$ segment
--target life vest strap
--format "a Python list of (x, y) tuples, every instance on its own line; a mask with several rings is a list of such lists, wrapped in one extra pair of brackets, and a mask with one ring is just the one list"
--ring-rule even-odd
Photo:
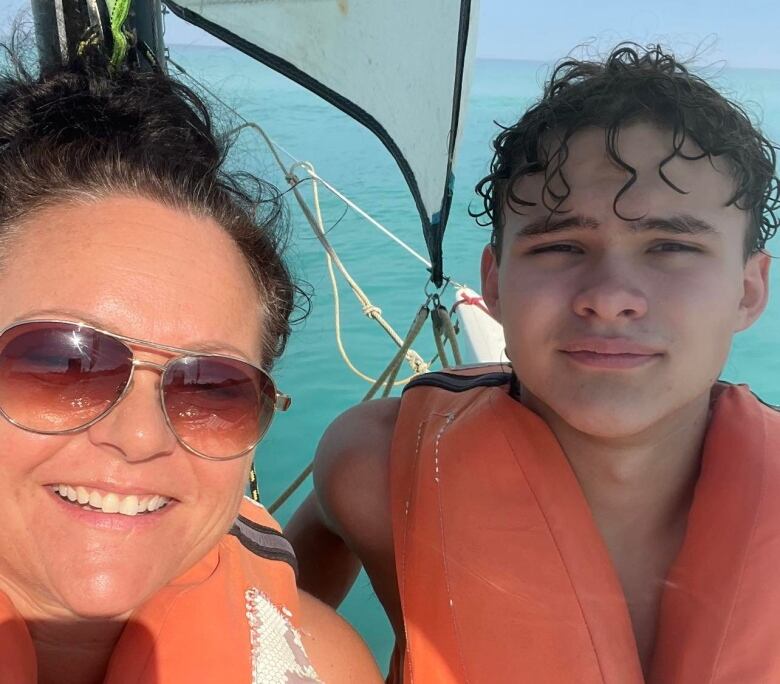
[[(426, 373), (415, 377), (403, 388), (405, 392), (415, 387), (424, 386), (433, 387), (452, 392), (462, 392), (478, 388), (502, 386), (510, 382), (512, 376), (511, 372), (504, 371), (489, 372), (473, 375), (463, 375), (445, 372), (438, 372)], [(492, 364), (486, 368), (496, 366)]]
[(291, 566), (297, 579), (298, 573), (298, 563), (292, 546), (282, 533), (275, 529), (255, 522), (239, 514), (229, 532), (229, 533), (237, 538), (241, 545), (255, 555), (263, 558), (285, 562)]

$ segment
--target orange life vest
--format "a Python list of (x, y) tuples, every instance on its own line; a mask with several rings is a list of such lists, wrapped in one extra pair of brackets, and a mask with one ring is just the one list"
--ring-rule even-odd
[[(510, 374), (483, 370), (422, 375), (403, 394), (391, 455), (392, 518), (398, 580), (406, 637), (405, 653), (396, 659), (390, 681), (410, 683), (535, 684), (638, 684), (644, 681), (625, 598), (614, 568), (573, 471), (548, 425), (509, 395)], [(718, 385), (713, 390), (713, 413), (703, 449), (703, 459), (682, 548), (668, 575), (660, 609), (654, 655), (647, 681), (653, 684), (771, 684), (780, 680), (780, 413), (762, 404), (743, 386)]]
[[(297, 622), (299, 599), (295, 582), (294, 559), (291, 546), (281, 535), (277, 524), (264, 508), (245, 498), (233, 528), (210, 553), (183, 575), (162, 589), (131, 616), (112, 655), (105, 680), (106, 684), (194, 684), (198, 683), (247, 684), (253, 683), (252, 636), (249, 613), (253, 588), (260, 592), (295, 626)], [(37, 681), (35, 653), (26, 625), (6, 596), (0, 592), (0, 683), (33, 684)]]

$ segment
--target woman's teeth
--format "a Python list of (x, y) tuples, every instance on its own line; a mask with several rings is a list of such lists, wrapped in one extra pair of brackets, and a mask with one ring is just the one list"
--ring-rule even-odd
[(101, 494), (100, 492), (80, 486), (75, 487), (63, 484), (53, 486), (53, 491), (69, 502), (80, 504), (89, 509), (100, 510), (105, 513), (134, 516), (140, 513), (149, 513), (159, 510), (168, 504), (172, 499), (161, 495), (147, 495), (143, 496), (131, 495), (122, 495), (111, 492)]

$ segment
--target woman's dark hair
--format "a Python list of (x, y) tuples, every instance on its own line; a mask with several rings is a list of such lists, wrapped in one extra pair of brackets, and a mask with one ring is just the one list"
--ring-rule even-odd
[(296, 306), (297, 288), (281, 255), (286, 237), (285, 213), (279, 192), (272, 186), (249, 175), (228, 173), (223, 166), (229, 149), (226, 141), (216, 134), (207, 106), (190, 88), (160, 73), (123, 70), (112, 73), (100, 59), (83, 60), (62, 69), (31, 76), (13, 50), (7, 50), (8, 73), (0, 78), (0, 245), (13, 239), (14, 227), (25, 216), (53, 202), (100, 198), (110, 194), (129, 194), (152, 199), (172, 207), (212, 218), (230, 235), (246, 259), (258, 287), (267, 325), (262, 359), (268, 368), (283, 351), (290, 333), (290, 317)]
[[(647, 122), (671, 131), (673, 138), (673, 152), (659, 164), (658, 174), (675, 191), (685, 193), (664, 174), (665, 165), (675, 157), (692, 160), (722, 156), (728, 161), (735, 186), (734, 194), (726, 201), (750, 213), (750, 225), (746, 236), (745, 253), (749, 255), (763, 249), (780, 225), (780, 192), (775, 168), (776, 154), (774, 145), (761, 134), (741, 107), (727, 99), (659, 46), (642, 47), (627, 42), (616, 47), (604, 61), (564, 60), (555, 67), (540, 100), (529, 109), (516, 124), (502, 130), (493, 143), (495, 152), (489, 173), (475, 188), (483, 200), (483, 210), (473, 215), (493, 226), (491, 242), (499, 255), (505, 210), (536, 204), (519, 196), (516, 190), (517, 182), (527, 174), (544, 173), (543, 204), (552, 213), (558, 210), (570, 192), (564, 173), (569, 141), (575, 133), (587, 127), (604, 128), (607, 153), (615, 163), (625, 169), (629, 177), (614, 198), (613, 209), (619, 217), (618, 204), (621, 197), (637, 180), (637, 171), (620, 157), (617, 145), (619, 129), (632, 123)], [(686, 141), (692, 141), (702, 153), (693, 157), (683, 150)], [(553, 189), (552, 183), (565, 189), (562, 193)], [(554, 132), (556, 144), (548, 144)]]

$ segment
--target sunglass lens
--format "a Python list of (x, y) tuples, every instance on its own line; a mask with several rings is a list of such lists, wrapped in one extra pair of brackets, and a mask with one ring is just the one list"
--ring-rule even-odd
[(194, 356), (179, 358), (167, 367), (163, 380), (163, 401), (171, 427), (185, 444), (200, 454), (213, 458), (230, 458), (245, 453), (259, 441), (269, 424), (274, 410), (275, 390), (270, 378), (254, 367), (241, 361), (222, 357)]
[(35, 322), (21, 324), (6, 331), (0, 338), (0, 410), (11, 420), (23, 428), (41, 432), (56, 433), (77, 429), (85, 426), (109, 410), (122, 394), (132, 373), (132, 354), (126, 346), (109, 336), (91, 329), (68, 323)]

